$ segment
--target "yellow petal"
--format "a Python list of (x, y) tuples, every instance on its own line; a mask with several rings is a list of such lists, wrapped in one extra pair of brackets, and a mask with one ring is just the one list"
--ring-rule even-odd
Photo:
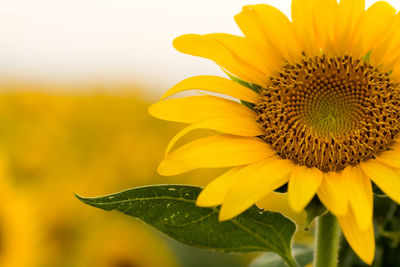
[(398, 30), (400, 27), (400, 14), (398, 13), (394, 18), (392, 22), (388, 26), (389, 28), (385, 32), (385, 33), (381, 38), (376, 40), (375, 50), (374, 48), (373, 54), (371, 54), (373, 62), (378, 65), (383, 65), (383, 71), (391, 71), (396, 66), (398, 62), (400, 57), (400, 53), (398, 48), (400, 45), (400, 33)]
[(354, 215), (352, 210), (350, 208), (350, 212), (345, 216), (339, 216), (338, 220), (344, 235), (349, 244), (352, 248), (355, 253), (367, 264), (371, 265), (374, 258), (375, 250), (375, 239), (374, 234), (373, 223), (370, 223), (369, 227), (365, 230), (360, 230), (357, 224), (356, 219)]
[(239, 114), (234, 117), (224, 117), (212, 118), (189, 126), (185, 128), (172, 138), (167, 147), (165, 154), (169, 154), (170, 151), (176, 142), (183, 136), (189, 132), (196, 129), (209, 129), (213, 130), (227, 134), (249, 137), (259, 136), (265, 133), (256, 122), (256, 117), (254, 113), (251, 116)]
[[(264, 50), (267, 54), (267, 58), (274, 61), (274, 66), (278, 66), (283, 63), (284, 60), (288, 60), (292, 62), (300, 57), (303, 49), (299, 43), (292, 24), (286, 16), (279, 10), (271, 6), (263, 4), (244, 6), (242, 12), (235, 16), (235, 20), (246, 37), (264, 48)], [(276, 55), (280, 55), (277, 59)]]
[(197, 206), (206, 207), (216, 206), (222, 204), (225, 197), (230, 188), (244, 177), (236, 174), (244, 167), (236, 167), (231, 169), (209, 183), (201, 192), (197, 199), (196, 204)]
[[(269, 45), (266, 34), (265, 30), (259, 19), (255, 19), (253, 12), (246, 12), (248, 11), (245, 6), (242, 12), (235, 16), (235, 20), (239, 27), (246, 37), (253, 43), (261, 48), (264, 53), (264, 57), (270, 61), (271, 67), (279, 69), (282, 63), (283, 58)], [(274, 74), (273, 70), (271, 74)]]
[(196, 89), (209, 91), (223, 94), (231, 96), (251, 103), (255, 103), (259, 101), (260, 97), (257, 93), (250, 89), (230, 80), (221, 77), (215, 76), (196, 76), (184, 80), (175, 85), (162, 96), (161, 99), (162, 100), (174, 94), (187, 90), (196, 90)]
[(400, 204), (400, 175), (395, 169), (380, 162), (376, 160), (368, 160), (368, 161), (361, 163), (361, 168), (370, 179), (385, 193), (393, 200)]
[(174, 47), (180, 52), (209, 59), (214, 61), (231, 73), (246, 81), (261, 85), (265, 85), (267, 81), (266, 75), (250, 66), (249, 64), (241, 60), (241, 59), (225, 46), (216, 40), (207, 35), (187, 34), (188, 35), (183, 35), (175, 39), (173, 43)]
[(251, 137), (241, 137), (229, 135), (216, 135), (196, 140), (180, 147), (168, 155), (160, 164), (158, 171), (161, 175), (167, 176), (176, 175), (197, 168), (212, 168), (227, 167), (250, 164), (262, 160), (276, 153), (275, 152), (270, 145), (258, 138)]
[(379, 1), (370, 6), (366, 12), (362, 15), (357, 24), (355, 30), (352, 41), (353, 45), (352, 56), (357, 58), (361, 57), (365, 55), (372, 50), (371, 58), (371, 62), (376, 64), (374, 51), (378, 43), (377, 40), (379, 40), (385, 35), (394, 19), (396, 11), (391, 5), (383, 1)]
[(288, 177), (291, 171), (295, 168), (295, 164), (289, 160), (284, 160), (279, 157), (270, 157), (258, 163), (245, 167), (237, 174), (242, 177), (241, 181), (232, 186), (225, 198), (221, 208), (219, 217), (220, 221), (228, 220), (238, 215), (246, 210), (263, 197), (288, 181)]
[(292, 19), (294, 28), (296, 33), (299, 37), (303, 44), (304, 49), (305, 53), (309, 56), (315, 56), (320, 54), (320, 48), (318, 43), (316, 34), (315, 29), (314, 16), (317, 12), (316, 7), (318, 0), (292, 0)]
[(308, 168), (304, 166), (296, 168), (291, 174), (289, 179), (288, 188), (288, 195), (289, 203), (294, 211), (299, 212), (304, 208), (313, 197), (317, 191), (322, 181), (323, 173), (319, 169), (315, 168)]
[(376, 160), (391, 166), (395, 168), (400, 168), (400, 143), (396, 143), (391, 149), (380, 153), (376, 158)]
[(335, 33), (336, 21), (338, 9), (338, 4), (336, 0), (319, 0), (315, 2), (315, 8), (314, 19), (314, 23), (316, 38), (320, 48), (326, 53), (330, 54), (334, 54), (337, 52), (333, 48), (333, 44), (335, 41)]
[(333, 172), (329, 172), (324, 174), (323, 180), (318, 190), (318, 196), (321, 201), (331, 212), (337, 216), (341, 216), (346, 215), (348, 209), (348, 202), (346, 197), (343, 193), (344, 189), (342, 173)]
[(365, 0), (340, 0), (338, 10), (338, 14), (336, 20), (336, 39), (338, 54), (340, 56), (348, 53), (351, 46), (351, 42), (352, 38), (355, 28), (356, 24), (360, 17), (363, 13), (365, 9)]
[(371, 183), (370, 179), (364, 174), (359, 166), (355, 167), (349, 166), (344, 169), (343, 174), (343, 181), (345, 185), (345, 193), (348, 199), (354, 213), (358, 228), (363, 231), (369, 227), (372, 222), (373, 206), (373, 195)]
[(228, 48), (231, 52), (243, 62), (244, 62), (264, 75), (272, 74), (271, 73), (274, 69), (271, 65), (270, 61), (265, 56), (262, 52), (262, 49), (258, 46), (256, 46), (247, 39), (243, 37), (229, 34), (221, 33), (216, 33), (214, 34), (207, 34), (206, 36), (215, 40), (220, 43), (224, 46)]
[(154, 117), (164, 120), (187, 123), (194, 123), (216, 117), (230, 117), (238, 115), (254, 116), (254, 111), (236, 102), (219, 97), (206, 95), (202, 96), (196, 96), (173, 99), (169, 99), (156, 103), (149, 107), (149, 113)]

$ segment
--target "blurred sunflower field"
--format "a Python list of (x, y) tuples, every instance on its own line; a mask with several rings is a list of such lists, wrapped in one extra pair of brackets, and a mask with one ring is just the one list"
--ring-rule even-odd
[[(101, 86), (70, 90), (72, 92), (86, 92), (80, 94), (48, 93), (38, 85), (9, 84), (0, 96), (0, 176), (0, 267), (7, 267), (98, 267), (171, 267), (222, 266), (245, 266), (253, 256), (225, 255), (188, 247), (164, 236), (137, 220), (115, 213), (109, 213), (82, 205), (75, 197), (74, 193), (90, 196), (104, 195), (131, 187), (152, 184), (174, 183), (204, 185), (223, 170), (194, 171), (189, 174), (172, 177), (160, 177), (156, 171), (168, 141), (182, 126), (164, 122), (151, 118), (146, 111), (152, 101), (134, 93), (139, 91), (125, 86), (114, 91), (131, 93), (104, 93)], [(290, 213), (284, 196), (277, 194), (263, 200), (264, 206), (286, 212), (288, 216), (304, 221), (304, 215)], [(299, 231), (299, 240), (308, 243), (310, 238), (306, 232)], [(200, 131), (184, 137), (183, 143), (204, 133)]]
[[(75, 197), (74, 193), (90, 196), (102, 195), (132, 187), (158, 183), (174, 183), (204, 185), (223, 170), (199, 171), (175, 177), (163, 177), (155, 173), (168, 141), (181, 126), (163, 122), (152, 118), (146, 112), (151, 102), (138, 94), (132, 93), (106, 94), (99, 85), (81, 90), (88, 93), (77, 94), (49, 93), (38, 85), (18, 85), (6, 85), (6, 89), (0, 96), (0, 176), (0, 199), (0, 267), (86, 267), (90, 266), (107, 267), (125, 267), (234, 266), (244, 266), (252, 256), (225, 255), (192, 248), (173, 241), (140, 222), (117, 213), (109, 213), (82, 205)], [(285, 198), (278, 194), (263, 200), (265, 205), (289, 213), (288, 215), (304, 221), (304, 215), (290, 214)], [(300, 239), (308, 243), (309, 236), (304, 231), (300, 231)], [(205, 133), (199, 132), (188, 136), (184, 142)], [(117, 92), (128, 92), (129, 88), (118, 88)]]

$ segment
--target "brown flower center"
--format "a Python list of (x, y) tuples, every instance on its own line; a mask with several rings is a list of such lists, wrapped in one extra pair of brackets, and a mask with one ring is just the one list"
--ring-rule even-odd
[(266, 132), (262, 137), (265, 141), (273, 146), (281, 157), (292, 160), (298, 164), (310, 167), (316, 167), (324, 171), (336, 171), (374, 157), (378, 153), (388, 149), (400, 129), (400, 97), (399, 86), (391, 80), (390, 74), (381, 71), (363, 59), (356, 60), (349, 56), (337, 57), (320, 56), (311, 58), (304, 56), (298, 64), (287, 64), (279, 75), (271, 78), (270, 85), (262, 89), (261, 94), (262, 101), (254, 108), (258, 115), (256, 120)]

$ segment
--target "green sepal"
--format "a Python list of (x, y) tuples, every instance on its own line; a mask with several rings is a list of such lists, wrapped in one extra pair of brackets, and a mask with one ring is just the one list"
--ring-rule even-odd
[(240, 100), (241, 104), (244, 105), (249, 108), (253, 110), (255, 106), (255, 105), (256, 104), (252, 103), (242, 100)]
[(327, 210), (325, 207), (316, 196), (315, 196), (310, 203), (306, 206), (305, 210), (306, 214), (305, 230), (308, 230), (314, 219), (320, 216), (321, 216), (327, 212)]
[(373, 183), (372, 182), (372, 187), (374, 196), (382, 198), (388, 198), (386, 194), (378, 187)]
[(259, 87), (259, 85), (244, 81), (231, 74), (227, 72), (226, 73), (232, 81), (236, 82), (256, 92), (256, 93), (260, 93), (262, 88), (260, 85)]
[(288, 187), (288, 183), (285, 183), (285, 184), (278, 188), (274, 190), (275, 192), (282, 193), (287, 193)]
[(169, 236), (181, 242), (192, 246), (226, 252), (250, 252), (257, 251), (274, 252), (281, 256), (289, 266), (297, 266), (291, 254), (291, 241), (297, 226), (291, 221), (279, 213), (264, 211), (253, 206), (242, 214), (229, 221), (222, 222), (218, 221), (219, 208), (204, 208), (196, 206), (195, 202), (202, 188), (198, 187), (181, 185), (154, 185), (130, 189), (122, 192), (106, 196), (91, 198), (78, 197), (82, 202), (95, 207), (109, 211), (116, 210), (141, 220)]
[(367, 52), (367, 54), (362, 57), (362, 59), (368, 62), (370, 62), (371, 54), (372, 54), (372, 50), (371, 50)]

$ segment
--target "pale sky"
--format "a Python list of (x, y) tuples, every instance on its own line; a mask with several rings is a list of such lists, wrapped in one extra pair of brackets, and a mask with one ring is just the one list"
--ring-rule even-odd
[[(9, 77), (45, 81), (89, 81), (99, 79), (106, 81), (131, 81), (144, 86), (149, 93), (159, 95), (175, 83), (190, 76), (204, 74), (222, 74), (218, 67), (210, 61), (177, 53), (172, 46), (172, 40), (179, 35), (187, 33), (201, 33), (223, 32), (241, 34), (232, 17), (238, 13), (244, 4), (267, 3), (277, 7), (290, 17), (290, 0), (249, 1), (241, 0), (155, 0), (151, 1), (137, 0), (0, 0), (0, 78), (4, 79)], [(400, 9), (400, 1), (392, 0), (387, 2), (391, 3), (396, 9)], [(376, 1), (367, 1), (367, 6)]]

